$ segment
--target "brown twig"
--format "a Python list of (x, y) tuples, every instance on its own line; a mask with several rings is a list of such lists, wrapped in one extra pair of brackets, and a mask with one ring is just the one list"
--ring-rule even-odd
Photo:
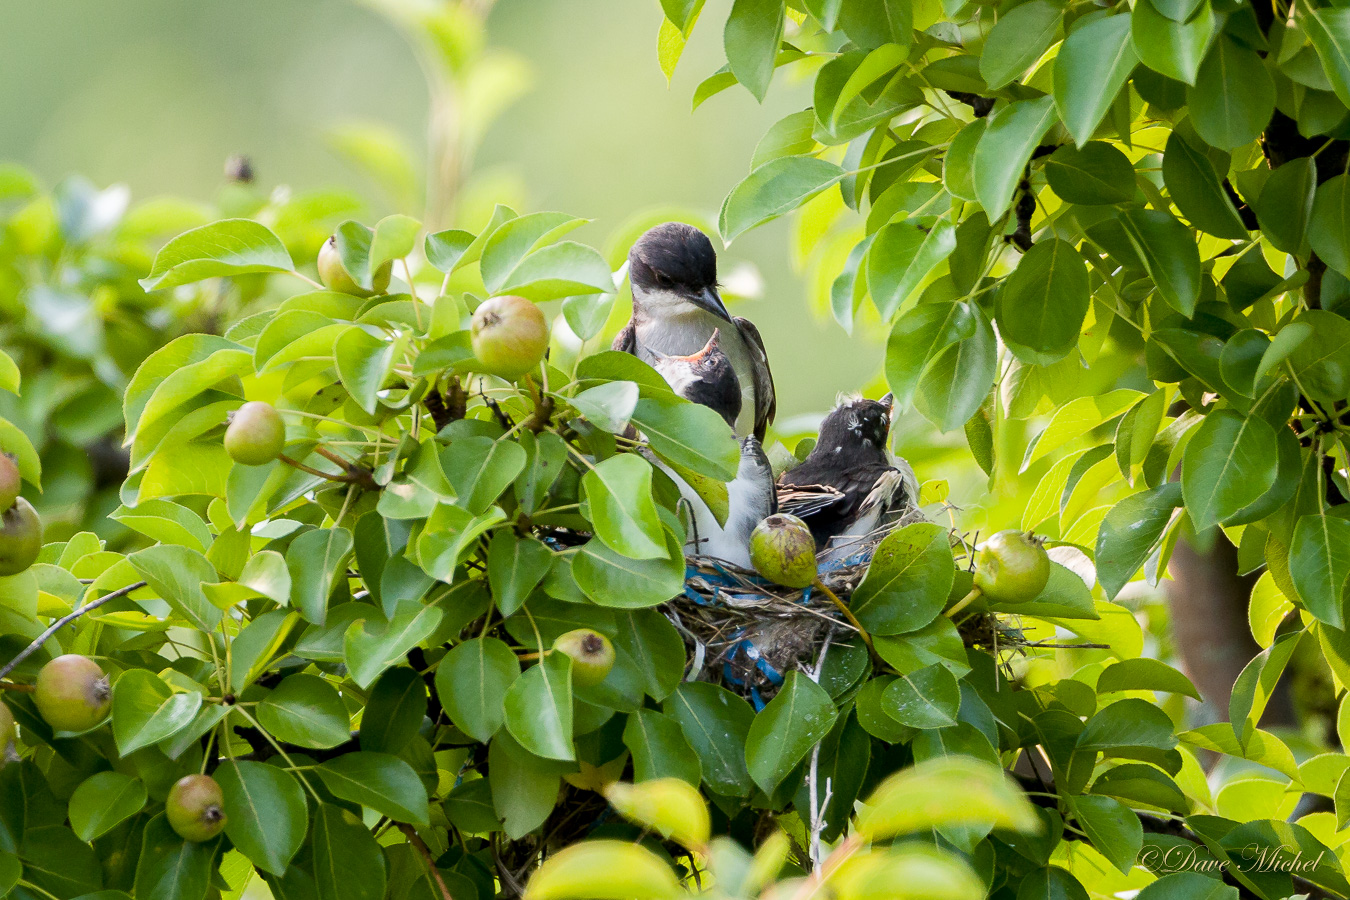
[(405, 823), (397, 823), (398, 828), (418, 851), (437, 886), (443, 900), (454, 900), (452, 895), (437, 868), (427, 845), (412, 825)]
[(63, 627), (86, 613), (111, 601), (125, 596), (147, 585), (146, 581), (139, 581), (105, 595), (82, 606), (56, 621), (12, 660), (0, 669), (0, 679), (4, 678), (37, 650)]
[(530, 376), (526, 375), (524, 379), (528, 392), (534, 403), (534, 411), (524, 425), (536, 434), (546, 429), (550, 425), (555, 407), (555, 402), (552, 397), (539, 390)]
[(375, 481), (372, 473), (368, 469), (350, 462), (339, 455), (321, 446), (316, 446), (313, 451), (344, 469), (341, 475), (323, 471), (300, 462), (284, 454), (277, 455), (280, 461), (298, 470), (336, 483), (355, 484), (366, 490), (373, 491), (379, 490), (379, 486)]
[(30, 684), (23, 684), (11, 682), (0, 682), (0, 690), (30, 693), (35, 691), (35, 686)]

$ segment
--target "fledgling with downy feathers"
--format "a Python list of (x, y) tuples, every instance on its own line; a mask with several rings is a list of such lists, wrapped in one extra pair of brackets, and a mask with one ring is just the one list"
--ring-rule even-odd
[(777, 408), (774, 389), (765, 348), (757, 329), (748, 319), (730, 316), (718, 293), (716, 252), (706, 234), (687, 224), (671, 222), (654, 227), (640, 237), (629, 252), (629, 276), (633, 298), (633, 316), (616, 337), (611, 349), (635, 355), (652, 366), (660, 356), (690, 356), (703, 348), (714, 331), (721, 330), (720, 346), (735, 374), (742, 400), (733, 429), (738, 435), (754, 434), (761, 442)]
[[(728, 513), (725, 524), (719, 522), (706, 502), (689, 483), (653, 456), (648, 458), (674, 481), (688, 510), (688, 535), (686, 549), (691, 555), (713, 557), (743, 568), (750, 568), (749, 539), (755, 525), (776, 510), (776, 496), (771, 465), (757, 437), (748, 435), (740, 440), (741, 453), (736, 477), (728, 485)], [(742, 401), (736, 374), (721, 346), (719, 329), (714, 329), (704, 346), (692, 355), (678, 356), (656, 353), (653, 365), (676, 393), (688, 400), (711, 408), (733, 427)]]
[(778, 480), (778, 501), (781, 511), (801, 517), (811, 529), (823, 559), (847, 557), (852, 546), (918, 503), (918, 482), (912, 468), (904, 459), (893, 460), (887, 450), (893, 411), (893, 397), (889, 393), (879, 401), (851, 397), (841, 402), (823, 420), (816, 445), (801, 464), (787, 471)]

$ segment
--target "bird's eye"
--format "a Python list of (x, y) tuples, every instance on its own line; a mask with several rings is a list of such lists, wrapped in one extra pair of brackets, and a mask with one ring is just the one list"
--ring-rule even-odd
[(668, 276), (658, 270), (653, 270), (653, 279), (656, 285), (663, 288), (670, 286), (671, 282)]

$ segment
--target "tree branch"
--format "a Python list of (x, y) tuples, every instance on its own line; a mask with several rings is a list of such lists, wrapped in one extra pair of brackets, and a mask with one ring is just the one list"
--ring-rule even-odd
[(427, 845), (412, 825), (405, 823), (397, 823), (398, 828), (418, 851), (422, 858), (441, 895), (442, 900), (454, 900), (452, 895), (437, 868)]
[(12, 660), (0, 669), (0, 679), (4, 678), (35, 652), (63, 627), (88, 612), (116, 599), (123, 597), (147, 585), (146, 581), (139, 581), (105, 595), (82, 606), (56, 621)]

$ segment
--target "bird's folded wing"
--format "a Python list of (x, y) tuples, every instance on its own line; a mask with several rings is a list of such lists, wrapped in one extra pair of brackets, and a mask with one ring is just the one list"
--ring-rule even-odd
[(630, 319), (626, 326), (616, 335), (612, 343), (611, 350), (636, 355), (636, 330), (634, 321)]
[(753, 357), (752, 366), (756, 404), (754, 428), (754, 435), (762, 441), (768, 424), (773, 422), (776, 414), (776, 396), (772, 375), (763, 341), (755, 325), (750, 321), (742, 317), (735, 317), (732, 321), (741, 334)]
[(777, 496), (779, 511), (802, 518), (808, 517), (847, 500), (844, 492), (830, 486), (809, 484), (803, 485), (778, 485)]

